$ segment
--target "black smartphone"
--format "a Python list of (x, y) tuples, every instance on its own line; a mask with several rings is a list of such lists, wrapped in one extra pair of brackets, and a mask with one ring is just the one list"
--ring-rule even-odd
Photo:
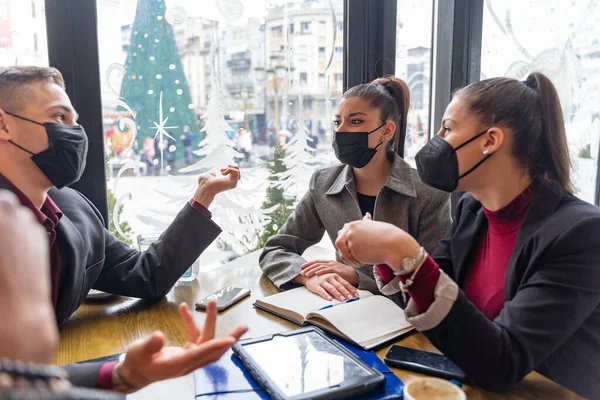
[(217, 300), (217, 308), (219, 312), (225, 310), (246, 297), (250, 295), (250, 290), (241, 288), (228, 286), (210, 295), (196, 303), (196, 308), (200, 309), (205, 310), (207, 306), (209, 301), (213, 300)]
[(384, 357), (384, 362), (389, 365), (395, 367), (413, 371), (445, 379), (453, 379), (464, 383), (468, 383), (469, 379), (463, 371), (445, 356), (438, 354), (397, 345), (393, 345)]

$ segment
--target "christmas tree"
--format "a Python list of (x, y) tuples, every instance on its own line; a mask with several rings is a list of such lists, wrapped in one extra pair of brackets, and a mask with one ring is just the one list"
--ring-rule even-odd
[(277, 183), (277, 174), (286, 172), (287, 168), (284, 161), (285, 157), (285, 153), (281, 146), (277, 143), (275, 146), (273, 159), (268, 162), (269, 180), (272, 182), (267, 189), (267, 196), (261, 208), (273, 211), (268, 214), (270, 219), (266, 224), (258, 244), (257, 249), (262, 249), (271, 236), (275, 235), (287, 220), (293, 210), (293, 206), (295, 202), (295, 198), (286, 197), (284, 191)]
[(282, 188), (286, 192), (291, 194), (296, 197), (300, 197), (308, 186), (308, 181), (316, 167), (314, 150), (310, 147), (309, 143), (313, 140), (309, 135), (305, 120), (303, 104), (303, 94), (301, 87), (298, 102), (299, 115), (298, 113), (298, 125), (296, 133), (289, 143), (285, 145), (286, 156), (284, 161), (288, 171), (277, 173), (278, 187)]
[[(126, 59), (125, 70), (120, 96), (135, 112), (139, 143), (143, 143), (145, 137), (152, 137), (156, 140), (162, 140), (164, 131), (159, 126), (164, 127), (167, 122), (174, 138), (178, 139), (184, 126), (189, 126), (193, 132), (198, 132), (199, 127), (190, 95), (172, 28), (165, 18), (166, 5), (163, 0), (138, 0), (135, 20), (132, 28), (130, 44)], [(183, 146), (178, 146), (178, 159), (183, 156)], [(163, 115), (159, 122), (159, 110), (164, 106)]]

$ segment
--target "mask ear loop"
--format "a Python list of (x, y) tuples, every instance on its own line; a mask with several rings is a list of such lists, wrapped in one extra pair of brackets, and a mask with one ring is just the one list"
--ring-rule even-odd
[(10, 143), (16, 147), (27, 153), (28, 153), (33, 156), (35, 156), (35, 154), (26, 149), (12, 141), (13, 140), (9, 140), (9, 144)]
[[(483, 151), (483, 155), (488, 155), (480, 161), (473, 167), (465, 173), (458, 177), (459, 180), (463, 178), (471, 173), (487, 160), (490, 157), (495, 153), (489, 154), (489, 149), (487, 149)], [(481, 136), (486, 133), (489, 129), (488, 129), (475, 136), (455, 149), (455, 152), (466, 145), (470, 143)]]
[[(368, 136), (369, 135), (374, 132), (378, 130), (387, 124), (387, 120), (386, 122), (377, 128), (369, 132), (368, 131)], [(380, 145), (384, 143), (382, 140), (378, 145), (377, 145), (372, 149), (377, 149)]]
[[(42, 126), (46, 126), (43, 124), (32, 120), (12, 113), (7, 111), (3, 111), (7, 114), (19, 119), (36, 124)], [(17, 144), (11, 140), (9, 140), (9, 143), (33, 156), (35, 156), (35, 154), (28, 150)]]
[(484, 134), (489, 130), (489, 128), (484, 131), (476, 135), (470, 139), (465, 142), (454, 149), (455, 152), (469, 144)]
[(7, 111), (3, 111), (7, 114), (19, 119), (36, 124), (42, 126), (46, 126), (42, 123), (40, 123), (32, 120), (15, 114)]
[(491, 154), (490, 154), (486, 157), (480, 161), (473, 167), (465, 173), (458, 177), (459, 180), (463, 178), (471, 173), (487, 160), (487, 159), (491, 157), (494, 153), (493, 153)]

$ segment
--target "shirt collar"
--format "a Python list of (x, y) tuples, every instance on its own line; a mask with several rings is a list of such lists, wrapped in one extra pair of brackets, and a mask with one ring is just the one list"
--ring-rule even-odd
[(60, 220), (63, 214), (62, 212), (47, 194), (45, 201), (40, 209), (37, 208), (28, 197), (5, 177), (0, 174), (0, 177), (4, 179), (8, 186), (18, 198), (22, 205), (30, 209), (34, 214), (39, 223), (43, 225), (49, 231), (53, 230)]
[[(411, 197), (416, 197), (416, 192), (412, 169), (409, 164), (396, 153), (394, 151), (393, 156), (392, 167), (386, 183), (384, 186), (398, 193)], [(346, 187), (353, 184), (354, 178), (352, 166), (346, 165), (342, 170), (334, 182), (326, 193), (328, 195), (333, 195), (338, 194)]]

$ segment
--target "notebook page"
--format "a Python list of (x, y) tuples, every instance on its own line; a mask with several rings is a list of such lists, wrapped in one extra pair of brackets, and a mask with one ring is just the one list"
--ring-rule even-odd
[(404, 311), (393, 302), (384, 296), (372, 296), (351, 303), (330, 308), (313, 314), (321, 315), (338, 329), (355, 342), (362, 345), (367, 342), (371, 343), (377, 339), (386, 337), (402, 331), (410, 329), (411, 325), (405, 320)]
[[(260, 303), (267, 306), (267, 308), (271, 305), (284, 310), (290, 310), (301, 315), (304, 319), (311, 312), (316, 311), (323, 307), (330, 305), (336, 305), (342, 303), (337, 300), (327, 301), (320, 296), (311, 292), (305, 287), (300, 287), (286, 291), (260, 299)], [(373, 295), (370, 292), (362, 290), (358, 290), (359, 296), (362, 299)], [(361, 301), (357, 301), (354, 303), (358, 303)]]

